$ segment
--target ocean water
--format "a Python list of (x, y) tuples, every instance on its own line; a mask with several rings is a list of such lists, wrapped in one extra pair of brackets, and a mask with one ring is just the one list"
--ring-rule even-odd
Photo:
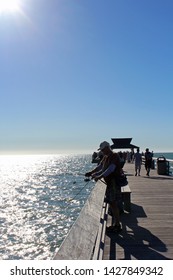
[[(73, 224), (77, 218), (94, 185), (93, 181), (85, 182), (83, 174), (94, 167), (95, 165), (91, 163), (91, 155), (47, 155), (31, 156), (0, 156), (0, 260), (18, 260), (22, 259), (35, 260), (53, 259), (55, 252), (59, 247)], [(154, 157), (164, 156), (169, 159), (173, 159), (173, 153), (155, 153)], [(173, 161), (171, 167), (173, 172)]]
[(154, 157), (158, 157), (157, 158), (161, 156), (163, 156), (167, 159), (173, 160), (173, 153), (169, 152), (165, 153), (166, 152), (161, 152), (159, 153), (154, 153)]
[(25, 259), (29, 260), (40, 259), (52, 259), (57, 249), (60, 245), (79, 214), (94, 185), (93, 181), (84, 181), (84, 173), (94, 167), (91, 161), (91, 155), (43, 155), (35, 156), (28, 155), (26, 156), (0, 156), (0, 259), (12, 260)]

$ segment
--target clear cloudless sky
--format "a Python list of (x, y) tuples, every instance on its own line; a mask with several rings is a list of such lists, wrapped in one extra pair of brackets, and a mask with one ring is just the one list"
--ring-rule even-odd
[(173, 151), (173, 123), (172, 119), (173, 99), (173, 0), (18, 0), (18, 9), (2, 9), (0, 4), (0, 154), (13, 153), (54, 153), (95, 151), (104, 139), (112, 143), (111, 138), (132, 137), (132, 143), (140, 146), (142, 151), (147, 147), (154, 151)]

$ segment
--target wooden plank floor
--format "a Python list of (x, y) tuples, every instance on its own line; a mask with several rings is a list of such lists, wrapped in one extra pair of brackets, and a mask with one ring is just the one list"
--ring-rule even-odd
[[(151, 170), (150, 177), (146, 177), (146, 172), (144, 167), (142, 165), (141, 176), (134, 176), (134, 164), (125, 163), (124, 169), (128, 177), (129, 185), (132, 192), (131, 197), (132, 209), (131, 213), (122, 213), (121, 218), (122, 226), (123, 230), (119, 235), (111, 233), (106, 233), (105, 239), (103, 259), (107, 260), (111, 259), (118, 260), (128, 259), (135, 260), (164, 260), (173, 259), (173, 177), (169, 176), (158, 175), (156, 170)], [(111, 225), (111, 217), (108, 215), (108, 226)]]

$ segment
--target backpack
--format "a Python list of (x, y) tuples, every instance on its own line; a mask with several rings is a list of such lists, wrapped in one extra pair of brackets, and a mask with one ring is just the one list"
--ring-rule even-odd
[(122, 175), (116, 176), (116, 184), (121, 187), (123, 187), (129, 184), (128, 183), (127, 177), (124, 173), (120, 174)]

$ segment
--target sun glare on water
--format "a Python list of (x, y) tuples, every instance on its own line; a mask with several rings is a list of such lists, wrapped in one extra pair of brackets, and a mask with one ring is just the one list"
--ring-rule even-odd
[(14, 12), (18, 11), (20, 7), (19, 0), (0, 0), (0, 13), (3, 13)]

